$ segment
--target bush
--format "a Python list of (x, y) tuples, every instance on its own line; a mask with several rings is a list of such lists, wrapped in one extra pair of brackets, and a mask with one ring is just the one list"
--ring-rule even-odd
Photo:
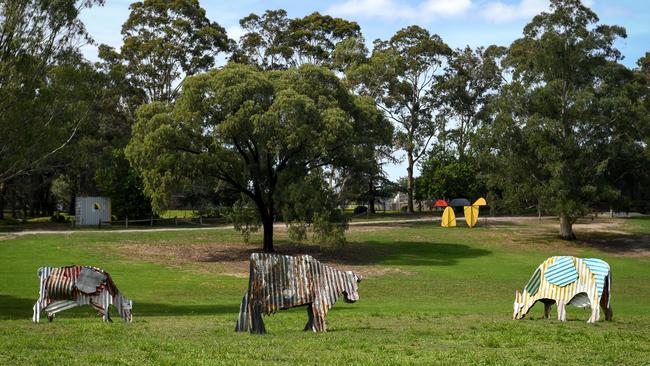
[(404, 206), (400, 208), (401, 213), (402, 212), (406, 212), (408, 208), (407, 206)]
[(50, 219), (50, 222), (55, 223), (64, 223), (68, 222), (68, 219), (63, 215), (59, 213), (55, 213), (57, 214), (52, 215)]
[(364, 214), (368, 211), (368, 208), (365, 206), (356, 206), (353, 212), (355, 215)]

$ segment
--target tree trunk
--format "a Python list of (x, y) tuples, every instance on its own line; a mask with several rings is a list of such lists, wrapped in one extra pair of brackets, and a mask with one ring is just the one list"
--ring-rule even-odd
[(273, 239), (273, 229), (274, 209), (272, 204), (270, 204), (269, 207), (260, 207), (261, 218), (263, 225), (263, 236), (264, 240), (263, 245), (263, 251), (269, 253), (274, 252)]
[(407, 173), (407, 190), (408, 202), (407, 213), (414, 213), (413, 194), (414, 196), (414, 186), (413, 169), (414, 167), (413, 154), (410, 150), (407, 153), (408, 162)]
[(0, 190), (0, 220), (4, 219), (5, 200), (4, 197), (4, 190)]
[(374, 185), (372, 179), (370, 179), (369, 182), (369, 192), (371, 196), (368, 202), (368, 214), (374, 214), (376, 213), (375, 206)]
[(373, 198), (369, 200), (368, 205), (368, 210), (369, 214), (375, 214), (376, 212), (375, 206), (375, 202), (374, 198)]
[(572, 227), (573, 223), (569, 216), (566, 214), (562, 213), (561, 215), (560, 213), (560, 237), (565, 240), (575, 240), (576, 238), (574, 233), (573, 232)]

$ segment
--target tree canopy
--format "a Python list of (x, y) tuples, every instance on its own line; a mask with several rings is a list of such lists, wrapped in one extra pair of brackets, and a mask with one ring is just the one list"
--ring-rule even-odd
[[(222, 68), (189, 78), (184, 84), (181, 95), (171, 107), (160, 103), (145, 104), (138, 112), (138, 121), (134, 127), (134, 136), (127, 150), (127, 155), (133, 165), (139, 169), (144, 179), (145, 192), (153, 198), (155, 207), (162, 208), (168, 198), (169, 189), (175, 185), (189, 182), (195, 176), (210, 177), (216, 186), (221, 181), (247, 198), (257, 209), (264, 228), (264, 250), (273, 251), (273, 221), (278, 212), (278, 207), (300, 205), (305, 197), (299, 193), (306, 187), (314, 187), (313, 180), (328, 165), (346, 165), (350, 160), (353, 148), (373, 140), (374, 136), (385, 128), (386, 122), (375, 108), (349, 93), (337, 77), (326, 69), (313, 65), (306, 65), (284, 71), (259, 71), (249, 66), (230, 64)], [(322, 201), (314, 203), (313, 210), (318, 211)], [(366, 131), (360, 135), (354, 131)]]
[(408, 211), (413, 213), (414, 166), (426, 152), (430, 142), (436, 134), (438, 123), (432, 101), (428, 94), (436, 78), (436, 74), (452, 51), (438, 35), (431, 35), (427, 30), (417, 26), (411, 26), (400, 30), (387, 41), (375, 41), (373, 52), (368, 61), (351, 68), (347, 73), (348, 78), (360, 94), (373, 97), (377, 104), (396, 127), (395, 142), (396, 147), (405, 151), (407, 159)]
[(539, 14), (524, 29), (524, 37), (513, 42), (504, 61), (512, 73), (512, 81), (505, 89), (497, 106), (496, 122), (491, 126), (497, 153), (498, 167), (493, 169), (506, 195), (535, 196), (561, 218), (560, 235), (567, 239), (574, 238), (572, 224), (597, 202), (611, 200), (616, 193), (607, 177), (612, 139), (620, 125), (614, 117), (621, 111), (604, 112), (613, 108), (628, 108), (603, 94), (610, 75), (609, 67), (620, 59), (620, 53), (614, 46), (615, 39), (626, 36), (624, 28), (598, 24), (599, 18), (578, 0), (551, 0), (551, 11)]
[(174, 100), (180, 89), (180, 79), (214, 67), (216, 57), (220, 52), (229, 51), (231, 44), (224, 28), (217, 23), (209, 20), (197, 0), (145, 0), (131, 3), (129, 17), (122, 27), (123, 45), (119, 53), (114, 53), (114, 58), (121, 59), (134, 83), (145, 91), (149, 101), (159, 100), (169, 102)]

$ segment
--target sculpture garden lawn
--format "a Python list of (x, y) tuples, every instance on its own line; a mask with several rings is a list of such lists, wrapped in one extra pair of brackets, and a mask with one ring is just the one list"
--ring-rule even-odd
[[(351, 226), (346, 247), (336, 252), (321, 252), (312, 244), (291, 244), (282, 231), (276, 234), (279, 253), (308, 253), (339, 269), (353, 269), (365, 276), (360, 285), (360, 301), (351, 305), (339, 300), (328, 317), (328, 333), (318, 334), (301, 331), (307, 319), (305, 307), (284, 311), (264, 319), (268, 334), (260, 336), (234, 332), (239, 306), (247, 287), (247, 256), (261, 246), (261, 235), (253, 236), (250, 244), (245, 244), (236, 232), (222, 229), (178, 232), (102, 233), (77, 232), (71, 235), (0, 235), (0, 364), (232, 364), (236, 363), (343, 364), (643, 364), (650, 361), (650, 219), (589, 220), (575, 227), (580, 241), (568, 244), (555, 239), (556, 221), (519, 220), (492, 222), (488, 227), (443, 229), (437, 221)], [(590, 311), (569, 307), (565, 324), (554, 320), (542, 320), (543, 305), (537, 305), (523, 321), (511, 321), (515, 289), (521, 290), (538, 264), (552, 254), (602, 258), (611, 264), (613, 276), (612, 289), (613, 322), (586, 323)], [(78, 308), (59, 314), (53, 322), (31, 323), (32, 306), (38, 295), (37, 267), (83, 264), (99, 266), (109, 271), (124, 294), (133, 300), (133, 323), (103, 323), (91, 308)]]

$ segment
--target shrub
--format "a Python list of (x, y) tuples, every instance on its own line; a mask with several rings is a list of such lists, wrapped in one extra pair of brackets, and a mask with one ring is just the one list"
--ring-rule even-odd
[(55, 223), (64, 223), (68, 222), (68, 219), (63, 215), (59, 213), (56, 213), (50, 217), (50, 222)]
[(368, 210), (369, 209), (365, 206), (356, 206), (354, 209), (353, 213), (356, 215), (363, 214), (367, 212)]

